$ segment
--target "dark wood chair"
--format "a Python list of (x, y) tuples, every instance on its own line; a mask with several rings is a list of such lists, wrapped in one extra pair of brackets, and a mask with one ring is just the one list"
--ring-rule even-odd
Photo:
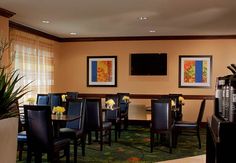
[(155, 139), (154, 138), (155, 134), (159, 135), (165, 133), (163, 134), (168, 134), (169, 138), (169, 152), (172, 153), (172, 137), (173, 123), (171, 109), (170, 104), (170, 100), (169, 98), (165, 98), (163, 99), (152, 99), (151, 102), (151, 117), (150, 136), (150, 142), (151, 152), (153, 152), (154, 142)]
[(199, 145), (199, 149), (201, 149), (201, 145), (200, 132), (200, 126), (203, 116), (204, 113), (206, 100), (204, 98), (201, 102), (201, 103), (197, 119), (195, 122), (183, 121), (177, 121), (174, 123), (175, 143), (176, 145), (177, 143), (177, 139), (179, 134), (183, 135), (192, 136), (196, 135), (198, 139)]
[(60, 131), (60, 136), (67, 138), (70, 138), (72, 141), (73, 139), (74, 149), (74, 162), (76, 163), (77, 161), (77, 154), (78, 140), (80, 140), (81, 148), (82, 146), (82, 155), (85, 156), (85, 140), (86, 136), (84, 127), (85, 121), (85, 100), (81, 99), (71, 99), (67, 101), (67, 114), (70, 115), (77, 115), (81, 117), (77, 120), (72, 121), (68, 121), (65, 128), (61, 128)]
[(108, 141), (110, 147), (111, 145), (111, 131), (112, 123), (110, 122), (103, 122), (102, 110), (101, 103), (101, 99), (99, 98), (90, 98), (86, 99), (86, 131), (88, 135), (88, 139), (89, 145), (91, 142), (91, 132), (94, 131), (99, 133), (100, 137), (100, 149), (102, 152), (103, 148), (103, 137), (105, 136), (109, 136)]
[(68, 99), (77, 99), (79, 95), (79, 93), (77, 92), (66, 92), (67, 98)]
[(24, 105), (25, 120), (25, 124), (27, 137), (27, 162), (31, 162), (32, 154), (34, 154), (36, 163), (41, 162), (42, 162), (42, 153), (47, 153), (49, 162), (58, 162), (59, 158), (59, 153), (61, 150), (65, 151), (66, 158), (66, 162), (69, 163), (70, 161), (70, 139), (60, 138), (54, 139), (53, 136), (53, 129), (51, 117), (51, 110), (50, 106), (44, 106)]
[(106, 110), (105, 113), (105, 121), (111, 122), (115, 127), (114, 129), (115, 133), (115, 139), (116, 143), (117, 141), (118, 134), (120, 138), (121, 127), (120, 110), (118, 96), (116, 95), (107, 95), (106, 97), (106, 101), (110, 99), (113, 99), (115, 103), (113, 107), (118, 109), (112, 110)]
[(37, 94), (37, 98), (36, 103), (38, 105), (49, 105), (49, 98), (48, 94)]
[(127, 129), (128, 127), (128, 117), (129, 103), (125, 102), (123, 99), (124, 96), (129, 96), (129, 93), (117, 93), (118, 98), (119, 102), (120, 112), (121, 112), (120, 114), (120, 118), (123, 123), (124, 121), (124, 129)]
[(182, 105), (179, 101), (179, 97), (183, 95), (181, 94), (169, 94), (169, 98), (175, 102), (174, 115), (174, 120), (177, 121), (181, 121), (183, 116), (182, 111)]
[(48, 94), (49, 98), (49, 104), (51, 107), (52, 110), (54, 106), (62, 106), (62, 96), (61, 98), (62, 94), (63, 93), (50, 93)]

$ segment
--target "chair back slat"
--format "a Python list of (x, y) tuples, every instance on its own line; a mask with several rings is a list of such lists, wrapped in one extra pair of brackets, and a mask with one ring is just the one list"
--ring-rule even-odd
[(47, 94), (49, 95), (49, 104), (51, 107), (52, 110), (54, 106), (62, 106), (62, 96), (61, 98), (62, 94), (63, 93), (51, 93)]
[(50, 106), (41, 106), (25, 105), (24, 108), (25, 116), (26, 130), (28, 141), (27, 141), (29, 149), (36, 151), (46, 151), (52, 147), (53, 139), (53, 130), (51, 116), (51, 111)]
[(68, 99), (77, 99), (79, 94), (78, 92), (66, 92), (67, 98)]
[(101, 105), (101, 101), (100, 97), (99, 99), (95, 98), (97, 99), (86, 99), (86, 129), (91, 130), (96, 130), (101, 128), (102, 126), (102, 112)]
[(66, 128), (70, 128), (78, 130), (80, 130), (83, 125), (84, 119), (84, 110), (85, 112), (84, 105), (85, 103), (83, 99), (70, 99), (68, 102), (67, 114), (70, 115), (75, 115), (80, 116), (80, 118), (76, 120), (72, 121), (68, 121), (66, 124)]
[(172, 118), (172, 116), (170, 104), (170, 100), (167, 98), (165, 99), (155, 99), (151, 100), (151, 119), (152, 129), (155, 130), (168, 130), (173, 123)]
[(124, 96), (128, 96), (131, 94), (127, 93), (117, 93), (119, 103), (120, 111), (123, 112), (128, 112), (129, 106), (130, 105), (126, 103), (123, 99)]
[(197, 123), (199, 126), (202, 120), (205, 108), (205, 105), (206, 101), (204, 98), (201, 103), (199, 113), (197, 119)]
[[(117, 118), (119, 114), (119, 110), (121, 109), (117, 109), (115, 110), (107, 110), (105, 113), (105, 119), (106, 121), (113, 120), (117, 119)], [(117, 95), (110, 95), (106, 96), (106, 101), (110, 99), (113, 99), (115, 103), (113, 107), (117, 107), (119, 106), (119, 102), (118, 97)]]
[(39, 105), (49, 105), (49, 98), (48, 94), (37, 94), (37, 99), (36, 104)]

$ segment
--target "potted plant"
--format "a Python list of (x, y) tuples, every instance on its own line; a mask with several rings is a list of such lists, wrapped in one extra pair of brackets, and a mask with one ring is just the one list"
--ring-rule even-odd
[(10, 65), (12, 64), (5, 65), (3, 62), (4, 55), (6, 55), (8, 51), (11, 44), (12, 43), (8, 41), (0, 36), (0, 138), (1, 136), (0, 143), (0, 154), (1, 162), (16, 162), (17, 143), (18, 121), (18, 115), (19, 111), (17, 109), (16, 104), (20, 98), (26, 94), (27, 93), (27, 89), (28, 83), (27, 85), (16, 88), (16, 84), (23, 78), (19, 76), (18, 71), (15, 70), (11, 71), (10, 69)]

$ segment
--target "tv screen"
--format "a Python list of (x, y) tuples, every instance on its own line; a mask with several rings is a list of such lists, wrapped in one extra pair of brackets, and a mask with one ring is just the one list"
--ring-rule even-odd
[(138, 54), (131, 54), (130, 57), (130, 67), (131, 71), (130, 74), (133, 75), (167, 75), (167, 53), (140, 53)]

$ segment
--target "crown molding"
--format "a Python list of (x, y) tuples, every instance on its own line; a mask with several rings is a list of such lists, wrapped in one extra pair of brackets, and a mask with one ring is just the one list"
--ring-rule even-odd
[(16, 13), (10, 11), (2, 8), (0, 8), (0, 15), (5, 17), (8, 18), (9, 18), (15, 15)]
[(30, 27), (28, 27), (24, 25), (11, 21), (9, 21), (9, 27), (12, 28), (13, 28), (26, 32), (37, 35), (38, 36), (39, 36), (52, 40), (56, 41), (61, 42), (61, 38), (57, 37), (58, 36), (51, 35), (41, 31), (34, 29)]
[(184, 35), (182, 36), (139, 36), (121, 37), (87, 37), (69, 38), (61, 38), (61, 42), (78, 42), (103, 41), (136, 41), (153, 40), (203, 40), (228, 39), (236, 39), (236, 35)]
[(12, 28), (16, 28), (16, 29), (24, 31), (30, 33), (49, 39), (60, 42), (86, 42), (105, 41), (136, 41), (155, 40), (208, 40), (227, 39), (236, 39), (236, 35), (192, 35), (172, 36), (137, 36), (117, 37), (85, 37), (67, 38), (63, 38), (52, 35), (26, 26), (12, 21), (9, 21), (9, 26)]

